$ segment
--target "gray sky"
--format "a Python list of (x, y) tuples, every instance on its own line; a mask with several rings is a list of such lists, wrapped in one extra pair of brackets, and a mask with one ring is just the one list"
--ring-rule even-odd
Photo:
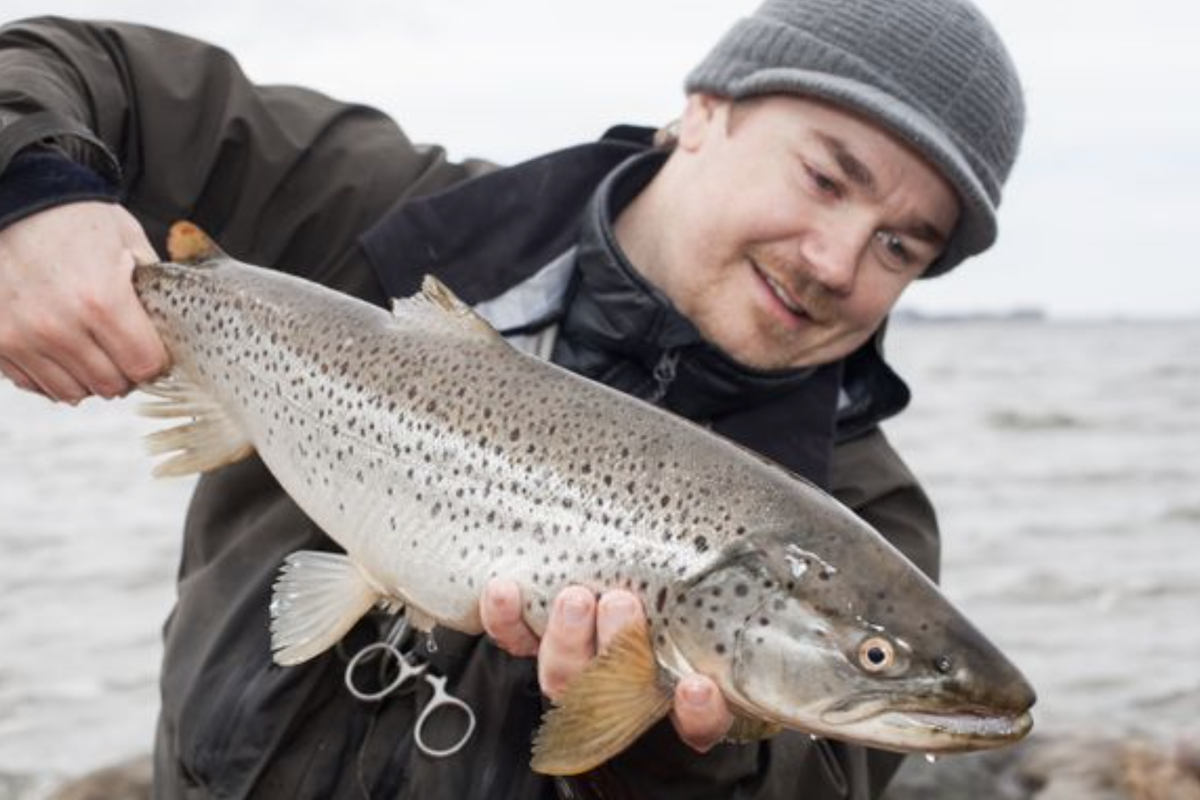
[[(1135, 6), (1080, 0), (979, 0), (1008, 43), (1027, 87), (1029, 118), (1024, 148), (1001, 209), (1001, 243), (950, 276), (915, 286), (903, 305), (929, 311), (990, 310), (1037, 306), (1059, 316), (1200, 316), (1200, 256), (1189, 231), (1200, 226), (1194, 194), (1200, 186), (1200, 52), (1193, 35), (1200, 27), (1200, 7), (1185, 0), (1145, 0)], [(615, 122), (657, 123), (672, 118), (682, 106), (682, 77), (735, 17), (752, 9), (758, 0), (608, 0), (578, 3), (549, 0), (414, 0), (268, 3), (255, 0), (168, 3), (161, 0), (5, 0), (1, 12), (6, 19), (44, 13), (127, 19), (175, 29), (220, 43), (235, 52), (252, 78), (264, 82), (299, 83), (380, 107), (395, 116), (415, 140), (444, 143), (455, 156), (477, 155), (508, 162), (593, 138)]]

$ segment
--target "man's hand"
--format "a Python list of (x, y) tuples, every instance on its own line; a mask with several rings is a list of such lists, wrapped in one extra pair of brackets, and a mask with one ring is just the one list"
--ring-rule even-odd
[[(485, 630), (503, 649), (515, 656), (537, 656), (539, 680), (543, 692), (553, 700), (561, 694), (570, 680), (587, 666), (597, 653), (604, 650), (619, 631), (627, 625), (646, 620), (639, 598), (630, 592), (619, 590), (608, 591), (597, 602), (591, 591), (581, 587), (567, 587), (555, 599), (544, 636), (539, 640), (522, 620), (522, 603), (519, 587), (512, 580), (496, 579), (489, 583), (481, 600), (481, 614)], [(729, 730), (733, 718), (717, 686), (705, 676), (692, 675), (680, 681), (675, 690), (672, 720), (682, 740), (695, 750), (705, 752), (719, 742)]]
[(155, 377), (167, 366), (168, 358), (159, 336), (132, 289), (131, 274), (136, 263), (152, 263), (158, 258), (137, 221), (119, 205), (99, 202), (83, 202), (54, 207), (25, 218), (0, 231), (0, 372), (21, 388), (41, 393), (52, 399), (74, 404), (93, 394), (108, 398), (125, 394), (137, 384)]

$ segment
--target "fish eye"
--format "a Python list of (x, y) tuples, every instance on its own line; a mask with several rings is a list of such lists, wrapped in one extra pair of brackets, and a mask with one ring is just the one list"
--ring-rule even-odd
[(881, 637), (872, 637), (863, 641), (858, 650), (859, 661), (862, 668), (869, 672), (882, 672), (895, 664), (895, 651), (893, 645), (887, 640)]
[(934, 659), (934, 666), (937, 671), (942, 674), (949, 674), (953, 671), (954, 665), (953, 661), (948, 655), (941, 655)]

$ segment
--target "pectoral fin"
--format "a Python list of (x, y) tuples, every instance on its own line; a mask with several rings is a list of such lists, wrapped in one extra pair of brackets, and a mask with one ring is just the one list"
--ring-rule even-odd
[(285, 666), (301, 663), (318, 655), (338, 642), (380, 598), (380, 593), (355, 562), (345, 555), (314, 551), (299, 551), (288, 556), (273, 587), (273, 597), (270, 605), (272, 646), (276, 663)]
[(534, 771), (550, 775), (574, 775), (591, 769), (620, 753), (672, 709), (673, 691), (656, 663), (645, 625), (634, 625), (620, 631), (607, 650), (569, 684), (565, 693), (547, 714), (534, 742), (531, 766)]
[(156, 477), (179, 476), (208, 471), (242, 460), (254, 452), (254, 447), (235, 420), (229, 416), (223, 407), (202, 390), (176, 372), (139, 388), (161, 399), (143, 404), (138, 409), (142, 415), (157, 418), (192, 418), (189, 422), (146, 436), (146, 448), (152, 454), (173, 453), (172, 457), (156, 466), (153, 473)]

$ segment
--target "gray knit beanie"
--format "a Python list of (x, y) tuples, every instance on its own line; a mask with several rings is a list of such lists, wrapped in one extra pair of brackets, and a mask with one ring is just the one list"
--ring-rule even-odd
[(997, 235), (996, 213), (1003, 187), (1015, 160), (1024, 124), (1024, 98), (1015, 68), (997, 33), (974, 5), (966, 0), (766, 0), (752, 15), (737, 22), (686, 80), (686, 90), (737, 98), (773, 93), (807, 94), (841, 105), (881, 124), (926, 157), (957, 188), (963, 213), (943, 255), (924, 273), (928, 276), (944, 273), (968, 257), (990, 248)]

